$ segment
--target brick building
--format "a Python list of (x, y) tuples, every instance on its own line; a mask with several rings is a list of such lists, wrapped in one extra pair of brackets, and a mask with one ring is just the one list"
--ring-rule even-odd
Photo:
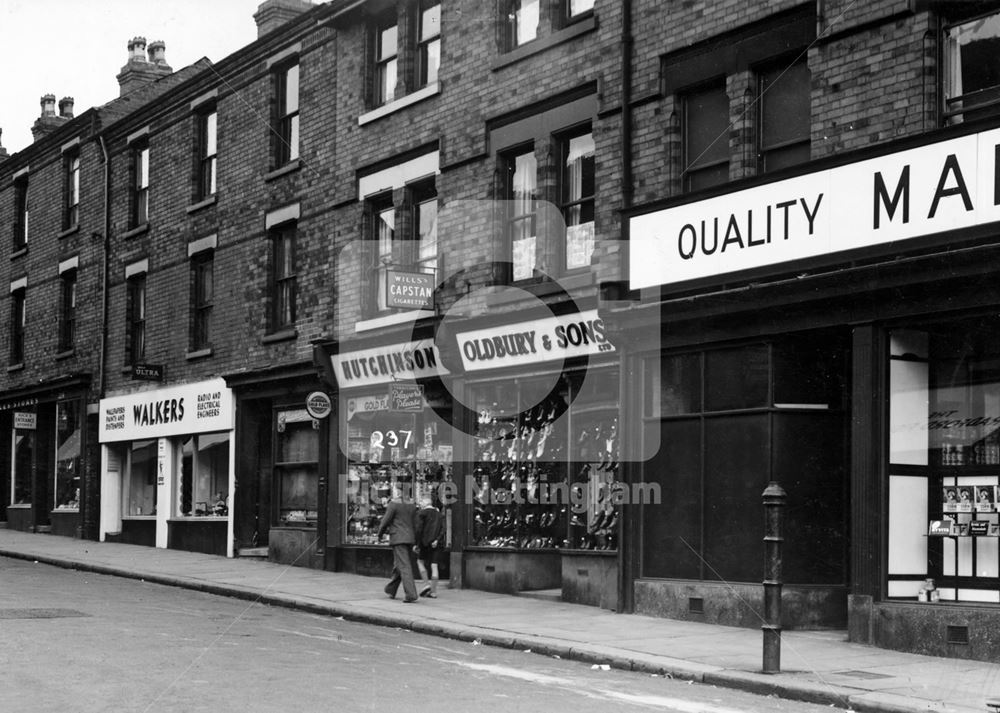
[[(82, 536), (238, 556), (252, 554), (319, 569), (385, 574), (392, 556), (374, 533), (387, 497), (400, 485), (446, 509), (447, 573), (454, 585), (501, 591), (557, 590), (562, 599), (620, 610), (757, 627), (762, 619), (762, 491), (773, 481), (786, 490), (783, 627), (847, 628), (855, 641), (953, 656), (996, 657), (990, 630), (1000, 614), (997, 454), (993, 270), (996, 212), (995, 52), (1000, 4), (992, 2), (659, 3), (570, 0), (297, 2), (268, 0), (258, 10), (259, 40), (220, 61), (170, 73), (159, 45), (131, 46), (121, 99), (70, 120), (0, 164), (0, 222), (18, 227), (31, 197), (30, 252), (14, 240), (10, 271), (11, 324), (0, 414), (8, 527), (56, 526), (61, 466), (69, 407), (90, 416), (78, 439)], [(66, 184), (80, 152), (79, 230), (68, 234)], [(58, 338), (70, 283), (80, 296), (72, 349)], [(30, 493), (17, 487), (28, 442), (38, 444)], [(156, 102), (133, 100), (117, 114), (131, 86), (158, 88)], [(964, 488), (979, 505), (948, 504)]]

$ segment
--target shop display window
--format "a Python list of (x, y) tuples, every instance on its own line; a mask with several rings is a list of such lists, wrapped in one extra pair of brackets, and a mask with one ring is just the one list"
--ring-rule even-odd
[(305, 409), (287, 409), (277, 411), (275, 421), (275, 473), (278, 497), (277, 508), (277, 517), (279, 525), (315, 526), (318, 516), (318, 494), (319, 422), (312, 418)]
[(13, 434), (13, 452), (12, 459), (13, 477), (11, 482), (12, 488), (10, 495), (10, 505), (31, 505), (31, 475), (36, 439), (35, 432), (31, 430), (14, 429)]
[(617, 545), (621, 485), (618, 480), (618, 378), (615, 370), (591, 370), (555, 375), (476, 385), (473, 391), (478, 414), (471, 542), (474, 546), (527, 549), (615, 550)]
[(393, 491), (398, 486), (410, 493), (415, 502), (428, 496), (434, 506), (440, 508), (450, 505), (456, 492), (452, 483), (453, 445), (450, 438), (450, 427), (441, 426), (430, 404), (441, 402), (443, 394), (425, 393), (413, 411), (391, 411), (387, 391), (349, 398), (346, 425), (348, 441), (346, 494), (347, 513), (344, 537), (345, 544), (366, 545), (387, 544), (387, 539), (379, 540), (377, 530)]
[(180, 464), (178, 515), (184, 517), (226, 516), (228, 512), (227, 500), (229, 485), (229, 432), (192, 435), (184, 437), (179, 448)]
[(81, 422), (79, 401), (58, 402), (56, 412), (56, 466), (54, 496), (54, 505), (56, 510), (71, 510), (79, 508), (80, 488)]
[(122, 516), (152, 516), (156, 514), (157, 494), (158, 443), (156, 439), (134, 441), (124, 444), (125, 451), (125, 475), (122, 502), (125, 509)]
[(896, 330), (890, 333), (890, 368), (889, 596), (929, 601), (940, 600), (1000, 603), (1000, 518), (996, 501), (1000, 492), (1000, 319), (986, 318)]

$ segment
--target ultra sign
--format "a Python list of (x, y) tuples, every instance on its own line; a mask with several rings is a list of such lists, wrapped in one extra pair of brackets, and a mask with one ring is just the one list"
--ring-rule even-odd
[(901, 240), (1000, 221), (1000, 128), (908, 150), (630, 218), (630, 285), (632, 289), (671, 284)]

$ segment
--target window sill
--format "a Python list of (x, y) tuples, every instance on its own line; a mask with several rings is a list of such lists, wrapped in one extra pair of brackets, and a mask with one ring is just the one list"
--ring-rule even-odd
[(147, 222), (126, 231), (122, 236), (123, 239), (129, 239), (135, 237), (144, 233), (148, 232), (150, 228), (150, 224)]
[(264, 181), (268, 182), (297, 171), (301, 169), (301, 159), (295, 159), (294, 160), (283, 166), (265, 174)]
[(503, 54), (495, 60), (491, 70), (496, 71), (570, 40), (596, 30), (597, 25), (595, 16), (591, 15), (578, 20), (547, 37), (535, 40), (529, 43), (511, 50)]
[(156, 515), (123, 515), (121, 520), (128, 520), (151, 521), (156, 521)]
[(216, 203), (216, 195), (213, 194), (212, 196), (190, 205), (186, 209), (187, 214), (191, 214)]
[(263, 335), (261, 339), (262, 344), (268, 344), (285, 341), (297, 338), (297, 329), (293, 328), (288, 328)]
[(10, 257), (11, 261), (15, 260), (27, 254), (28, 250), (27, 246), (21, 248), (16, 250), (12, 253)]
[(61, 351), (55, 354), (54, 359), (59, 360), (65, 359), (75, 355), (75, 349), (76, 348), (72, 347)]
[(25, 503), (21, 503), (17, 504), (11, 504), (6, 507), (9, 509), (29, 509), (32, 507), (31, 504)]
[(358, 116), (358, 125), (362, 126), (433, 96), (441, 92), (440, 82), (435, 82), (422, 88)]
[(77, 223), (67, 228), (57, 235), (57, 239), (61, 239), (71, 235), (79, 231), (79, 224)]
[(191, 360), (195, 360), (203, 358), (211, 357), (213, 354), (213, 350), (209, 348), (198, 350), (190, 351), (185, 354), (185, 358), (190, 361)]
[(355, 332), (362, 332), (389, 326), (414, 322), (420, 319), (429, 318), (435, 316), (436, 312), (432, 310), (415, 310), (411, 311), (387, 315), (379, 317), (358, 321), (355, 326)]
[(25, 365), (22, 361), (20, 363), (9, 365), (7, 368), (7, 372), (10, 373), (16, 372), (24, 369)]

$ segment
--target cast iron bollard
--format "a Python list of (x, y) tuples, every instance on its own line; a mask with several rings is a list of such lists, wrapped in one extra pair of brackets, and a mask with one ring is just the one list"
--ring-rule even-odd
[(764, 596), (763, 653), (763, 672), (768, 673), (780, 672), (782, 563), (782, 509), (786, 503), (786, 491), (776, 482), (772, 480), (762, 494), (765, 513), (765, 561)]

